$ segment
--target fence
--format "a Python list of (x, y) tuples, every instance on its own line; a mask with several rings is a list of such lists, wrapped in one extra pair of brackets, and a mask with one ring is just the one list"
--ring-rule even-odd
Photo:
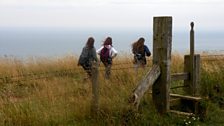
[[(77, 74), (85, 74), (85, 72), (80, 66), (79, 68), (75, 68), (60, 70), (49, 71), (28, 73), (23, 74), (19, 75), (8, 75), (0, 74), (0, 84), (13, 83), (15, 83), (19, 81), (34, 80), (45, 79), (50, 78), (54, 76), (60, 77), (69, 76), (74, 76)], [(115, 61), (111, 70), (112, 71), (121, 71), (130, 69), (134, 69), (134, 66), (131, 65), (134, 65), (130, 62), (121, 62), (117, 63)], [(224, 55), (202, 55), (201, 58), (201, 62), (211, 62), (220, 61), (224, 61)], [(187, 75), (185, 74), (180, 74), (176, 73), (178, 74), (172, 74), (171, 76), (172, 80), (178, 80), (175, 78), (187, 78)], [(100, 66), (99, 67), (99, 72), (103, 72), (104, 70), (104, 66), (102, 65)], [(152, 60), (147, 60), (148, 62), (152, 62)], [(117, 66), (123, 66), (121, 67), (117, 68)], [(149, 68), (152, 66), (146, 66)], [(173, 87), (173, 89), (175, 88), (179, 88), (177, 87)], [(124, 67), (124, 64), (125, 65), (127, 66)], [(177, 77), (178, 76), (180, 77)]]

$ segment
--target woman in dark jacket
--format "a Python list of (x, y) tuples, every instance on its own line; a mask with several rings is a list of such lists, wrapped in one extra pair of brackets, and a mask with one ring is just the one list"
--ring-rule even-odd
[(92, 63), (94, 62), (98, 62), (97, 56), (96, 54), (96, 50), (94, 46), (94, 41), (95, 41), (93, 37), (89, 37), (86, 43), (85, 47), (83, 47), (81, 54), (78, 61), (78, 67), (80, 64), (87, 73), (90, 78), (92, 75), (91, 71), (92, 67)]
[(136, 70), (137, 70), (139, 66), (143, 67), (144, 68), (147, 62), (146, 59), (146, 55), (147, 57), (151, 56), (151, 53), (146, 45), (144, 45), (145, 39), (142, 37), (137, 40), (139, 41), (134, 42), (132, 45), (132, 52), (134, 55), (134, 62), (133, 62), (135, 66)]

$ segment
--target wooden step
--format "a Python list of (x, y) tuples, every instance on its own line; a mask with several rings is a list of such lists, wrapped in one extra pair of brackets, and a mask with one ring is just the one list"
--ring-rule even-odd
[(180, 98), (190, 100), (199, 101), (203, 99), (200, 97), (188, 96), (177, 94), (170, 94), (170, 97)]
[(189, 116), (196, 115), (193, 113), (183, 112), (175, 110), (170, 110), (169, 112), (180, 115)]

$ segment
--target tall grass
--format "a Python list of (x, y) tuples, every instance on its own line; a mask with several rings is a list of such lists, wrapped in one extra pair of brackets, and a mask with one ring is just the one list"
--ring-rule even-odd
[[(72, 56), (68, 56), (60, 58), (31, 58), (25, 61), (20, 59), (12, 58), (0, 58), (0, 77), (2, 78), (0, 81), (0, 125), (19, 125), (17, 126), (32, 125), (36, 126), (45, 125), (127, 125), (185, 125), (187, 117), (182, 117), (173, 114), (169, 114), (161, 116), (156, 111), (150, 93), (146, 93), (146, 94), (141, 101), (138, 113), (130, 110), (128, 100), (133, 90), (137, 85), (139, 80), (141, 80), (143, 75), (149, 70), (152, 65), (150, 58), (145, 69), (139, 69), (138, 75), (134, 70), (131, 57), (125, 55), (115, 59), (112, 69), (112, 74), (110, 80), (104, 79), (104, 68), (102, 64), (100, 65), (99, 84), (100, 90), (99, 111), (98, 116), (92, 116), (90, 110), (92, 94), (92, 86), (90, 80), (85, 80), (86, 73), (81, 68), (77, 66), (77, 57)], [(196, 121), (190, 124), (194, 125), (198, 124), (203, 125), (210, 124), (215, 121), (214, 116), (214, 112), (224, 115), (218, 106), (219, 106), (221, 102), (214, 102), (215, 97), (221, 99), (223, 98), (224, 85), (223, 60), (217, 60), (213, 62), (202, 60), (201, 67), (201, 92), (204, 96), (208, 96), (212, 99), (210, 103), (208, 119), (203, 122)], [(172, 73), (181, 72), (183, 71), (183, 56), (178, 54), (172, 55), (172, 62), (171, 69)], [(223, 117), (215, 117), (219, 119), (214, 125), (222, 124)], [(14, 78), (7, 81), (3, 80), (7, 77)], [(60, 72), (65, 74), (58, 74)]]

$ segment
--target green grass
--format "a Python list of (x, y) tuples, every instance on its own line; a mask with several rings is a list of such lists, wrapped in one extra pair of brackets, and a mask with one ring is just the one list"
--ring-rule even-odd
[[(82, 68), (77, 66), (77, 58), (73, 56), (68, 56), (61, 58), (31, 58), (26, 61), (14, 58), (0, 58), (0, 77), (2, 78), (0, 81), (0, 125), (5, 126), (9, 126), (13, 125), (20, 126), (30, 126), (51, 125), (70, 126), (109, 125), (129, 125), (174, 126), (178, 125), (179, 126), (190, 125), (192, 126), (223, 125), (224, 121), (223, 99), (224, 87), (224, 70), (223, 65), (224, 61), (218, 59), (214, 61), (210, 61), (202, 60), (201, 65), (201, 93), (203, 97), (209, 99), (205, 101), (208, 107), (207, 117), (203, 120), (201, 120), (196, 117), (181, 116), (169, 113), (164, 115), (158, 114), (152, 101), (151, 95), (148, 91), (141, 101), (138, 111), (132, 110), (128, 100), (132, 92), (145, 73), (149, 70), (152, 65), (150, 60), (145, 69), (140, 69), (137, 75), (133, 68), (132, 59), (126, 56), (118, 57), (114, 62), (111, 79), (106, 81), (104, 78), (104, 68), (102, 64), (100, 65), (99, 84), (100, 89), (99, 106), (99, 112), (97, 116), (91, 114), (92, 86), (90, 80), (83, 80), (86, 75)], [(181, 72), (183, 71), (183, 56), (177, 54), (172, 56), (172, 64), (171, 69), (172, 73)], [(172, 85), (177, 85), (183, 82), (172, 82)], [(170, 90), (173, 92), (177, 93), (182, 90)]]

